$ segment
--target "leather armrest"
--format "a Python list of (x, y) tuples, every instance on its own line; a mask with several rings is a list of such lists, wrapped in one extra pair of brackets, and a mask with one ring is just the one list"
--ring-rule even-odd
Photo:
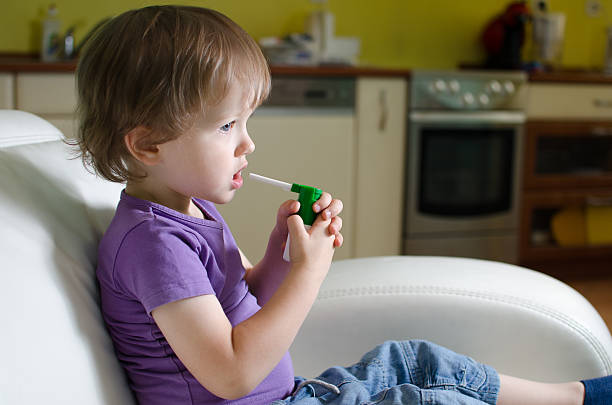
[(435, 342), (495, 367), (501, 373), (543, 381), (558, 382), (612, 374), (612, 339), (604, 322), (589, 302), (569, 286), (544, 274), (504, 263), (465, 258), (400, 256), (335, 261), (316, 301), (291, 350), (297, 374), (309, 377), (317, 375), (329, 366), (351, 364), (372, 347), (386, 340), (423, 339)]

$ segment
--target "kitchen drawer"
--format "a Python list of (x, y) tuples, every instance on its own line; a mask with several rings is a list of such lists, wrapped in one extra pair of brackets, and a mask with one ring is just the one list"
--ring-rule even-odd
[(75, 78), (73, 73), (18, 73), (16, 80), (16, 108), (26, 111), (41, 115), (52, 114), (74, 114), (76, 106)]
[(612, 85), (561, 84), (539, 83), (531, 83), (528, 96), (527, 111), (528, 119), (550, 119), (561, 120), (584, 119), (601, 119), (609, 120), (612, 115)]
[(14, 78), (13, 74), (9, 73), (0, 73), (0, 109), (11, 109), (15, 108), (14, 99)]

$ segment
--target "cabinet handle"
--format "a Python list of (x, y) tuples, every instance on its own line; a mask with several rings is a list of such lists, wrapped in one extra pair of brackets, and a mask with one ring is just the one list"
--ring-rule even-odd
[(597, 98), (593, 100), (593, 102), (594, 106), (600, 108), (612, 108), (612, 100), (608, 99), (603, 99)]
[(388, 109), (386, 89), (385, 91), (384, 89), (379, 91), (379, 99), (380, 113), (378, 125), (380, 132), (385, 132), (386, 130), (388, 118)]
[(612, 197), (603, 197), (587, 196), (585, 200), (587, 205), (589, 206), (600, 207), (612, 207)]

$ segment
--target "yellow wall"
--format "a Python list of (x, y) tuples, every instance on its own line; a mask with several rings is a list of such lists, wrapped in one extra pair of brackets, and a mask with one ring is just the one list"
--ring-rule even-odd
[[(484, 58), (479, 41), (480, 32), (490, 18), (504, 9), (509, 0), (380, 0), (376, 1), (356, 0), (329, 0), (328, 7), (336, 16), (336, 35), (361, 37), (362, 43), (361, 64), (405, 68), (452, 68), (463, 62), (477, 63)], [(315, 7), (309, 0), (185, 0), (168, 2), (175, 4), (199, 5), (214, 8), (226, 14), (240, 24), (254, 37), (279, 36), (304, 30), (304, 20)], [(565, 12), (567, 17), (563, 64), (569, 67), (597, 68), (603, 65), (606, 42), (605, 28), (612, 23), (612, 0), (600, 0), (604, 9), (599, 17), (586, 17), (584, 0), (549, 0), (551, 10)], [(0, 16), (0, 52), (36, 52), (39, 48), (40, 22), (50, 1), (40, 0), (4, 0), (3, 11)], [(64, 28), (76, 24), (76, 42), (100, 19), (117, 14), (128, 9), (160, 3), (146, 0), (108, 0), (102, 1), (56, 0)]]

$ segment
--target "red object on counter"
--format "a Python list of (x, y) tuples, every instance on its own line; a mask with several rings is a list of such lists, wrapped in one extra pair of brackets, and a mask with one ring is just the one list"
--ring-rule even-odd
[(510, 4), (502, 14), (494, 18), (485, 28), (482, 35), (482, 39), (487, 55), (487, 66), (493, 68), (501, 68), (516, 69), (521, 67), (521, 49), (524, 43), (525, 33), (524, 27), (530, 16), (530, 11), (525, 1), (518, 1)]

